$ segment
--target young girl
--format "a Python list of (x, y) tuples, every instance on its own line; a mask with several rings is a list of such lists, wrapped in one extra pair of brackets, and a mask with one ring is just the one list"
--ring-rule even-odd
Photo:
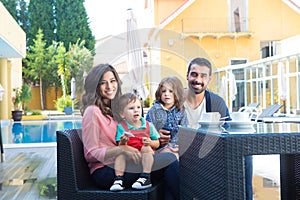
[(161, 147), (172, 147), (169, 148), (172, 152), (177, 151), (178, 133), (178, 129), (179, 129), (178, 125), (187, 126), (188, 122), (186, 113), (185, 113), (183, 105), (185, 99), (184, 96), (184, 91), (183, 86), (181, 82), (177, 77), (173, 76), (169, 76), (162, 79), (156, 91), (155, 96), (156, 100), (153, 106), (149, 110), (146, 117), (146, 121), (152, 122), (156, 129), (159, 130), (163, 129), (164, 130), (169, 131), (170, 136), (170, 140), (169, 144), (161, 144)]
[[(153, 125), (145, 120), (142, 116), (142, 109), (141, 102), (136, 94), (130, 93), (126, 93), (120, 97), (118, 110), (119, 112), (119, 123), (117, 127), (116, 141), (121, 145), (125, 145), (126, 144), (133, 147), (137, 149), (141, 152), (142, 162), (142, 172), (138, 180), (134, 184), (133, 182), (132, 188), (137, 189), (144, 189), (148, 188), (152, 186), (150, 176), (154, 160), (153, 156), (154, 154), (153, 148), (154, 149), (158, 148), (159, 144), (158, 137), (159, 139), (159, 134)], [(110, 189), (112, 191), (119, 191), (124, 189), (123, 184), (123, 179), (124, 173), (126, 166), (126, 158), (123, 154), (116, 157), (115, 164), (115, 180), (113, 184)]]

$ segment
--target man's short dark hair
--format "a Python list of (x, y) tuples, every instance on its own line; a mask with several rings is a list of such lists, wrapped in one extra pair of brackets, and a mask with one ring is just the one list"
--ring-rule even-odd
[(191, 61), (190, 62), (188, 66), (188, 70), (187, 73), (191, 72), (190, 71), (191, 66), (194, 64), (196, 64), (200, 66), (205, 66), (209, 68), (209, 74), (211, 77), (212, 73), (212, 67), (210, 61), (207, 60), (207, 59), (199, 57), (198, 57), (196, 58), (195, 58)]

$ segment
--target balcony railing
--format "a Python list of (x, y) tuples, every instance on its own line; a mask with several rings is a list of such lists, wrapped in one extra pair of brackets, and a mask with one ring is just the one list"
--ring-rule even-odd
[[(262, 110), (269, 106), (276, 103), (285, 104), (286, 112), (288, 114), (295, 113), (295, 109), (300, 109), (300, 99), (298, 98), (300, 94), (300, 52), (284, 55), (279, 55), (244, 64), (228, 66), (217, 70), (214, 75), (216, 77), (218, 86), (217, 90), (226, 101), (231, 111), (237, 111), (240, 107), (245, 106), (251, 103), (260, 103)], [(233, 102), (231, 97), (234, 96), (233, 91), (229, 88), (232, 88), (230, 84), (233, 83), (229, 76), (232, 72), (235, 76), (235, 79), (237, 91), (236, 98)], [(279, 66), (283, 67), (283, 73), (285, 74), (280, 73)], [(286, 98), (282, 97), (281, 93), (285, 93)], [(225, 80), (225, 85), (222, 85), (222, 79)], [(284, 84), (280, 83), (281, 78), (284, 80)], [(283, 112), (282, 108), (281, 112)]]

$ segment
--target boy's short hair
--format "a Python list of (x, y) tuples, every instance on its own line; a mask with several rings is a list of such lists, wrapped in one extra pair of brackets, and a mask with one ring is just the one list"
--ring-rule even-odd
[(137, 100), (141, 102), (140, 98), (135, 94), (133, 93), (126, 93), (122, 95), (121, 95), (119, 99), (118, 98), (117, 112), (117, 116), (115, 116), (117, 119), (117, 121), (121, 121), (122, 120), (120, 116), (120, 113), (123, 112), (124, 108), (131, 102), (136, 102)]

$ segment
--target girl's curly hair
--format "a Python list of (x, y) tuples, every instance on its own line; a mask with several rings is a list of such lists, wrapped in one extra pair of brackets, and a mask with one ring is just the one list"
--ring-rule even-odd
[(184, 108), (183, 105), (185, 100), (184, 89), (182, 83), (179, 78), (178, 78), (175, 76), (170, 76), (163, 78), (159, 84), (159, 85), (155, 93), (155, 95), (156, 101), (161, 102), (159, 103), (163, 104), (162, 99), (161, 101), (162, 89), (165, 83), (169, 84), (171, 85), (173, 89), (175, 102), (174, 102), (177, 109), (180, 110)]

